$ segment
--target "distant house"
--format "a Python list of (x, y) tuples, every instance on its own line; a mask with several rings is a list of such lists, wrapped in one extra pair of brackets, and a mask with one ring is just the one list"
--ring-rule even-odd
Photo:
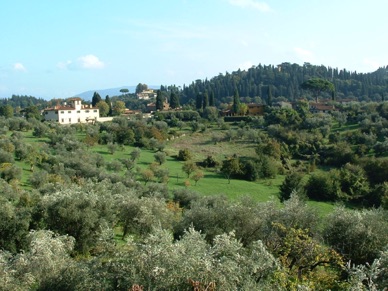
[(248, 112), (247, 114), (251, 116), (254, 115), (264, 115), (264, 110), (265, 106), (263, 104), (253, 103), (249, 103), (247, 104)]
[(153, 89), (147, 89), (149, 90), (144, 90), (140, 93), (137, 94), (138, 99), (143, 100), (147, 100), (151, 98), (156, 98), (156, 94)]
[(328, 113), (336, 110), (335, 106), (333, 105), (326, 104), (313, 102), (310, 102), (309, 104), (309, 108), (310, 112), (315, 113)]
[(134, 110), (128, 109), (126, 108), (124, 112), (121, 116), (125, 116), (128, 117), (133, 116), (138, 114), (142, 114), (142, 111), (140, 110)]
[[(256, 103), (248, 103), (244, 104), (247, 105), (247, 111), (246, 115), (251, 116), (260, 115), (264, 115), (264, 113), (265, 105)], [(228, 108), (220, 111), (219, 113), (221, 117), (230, 116), (236, 116), (232, 109), (232, 104), (229, 104)]]
[(49, 108), (44, 109), (43, 113), (45, 121), (53, 121), (57, 122), (61, 124), (89, 123), (93, 123), (97, 121), (99, 117), (99, 109), (96, 107), (92, 107), (92, 105), (82, 105), (80, 98), (71, 98), (62, 104)]
[[(149, 113), (155, 112), (156, 110), (156, 103), (155, 102), (147, 104), (146, 108), (146, 112)], [(163, 111), (171, 109), (170, 108), (169, 103), (167, 102), (163, 102)]]

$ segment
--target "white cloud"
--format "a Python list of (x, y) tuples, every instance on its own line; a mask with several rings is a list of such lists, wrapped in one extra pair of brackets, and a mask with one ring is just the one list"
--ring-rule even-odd
[(57, 65), (58, 68), (61, 69), (67, 69), (72, 63), (73, 62), (69, 60), (64, 62), (59, 62)]
[(271, 10), (271, 9), (267, 3), (253, 0), (229, 0), (229, 3), (232, 5), (238, 6), (244, 8), (252, 8), (258, 10), (262, 12), (267, 12)]
[(90, 54), (88, 55), (82, 56), (77, 59), (77, 61), (81, 68), (88, 69), (100, 69), (104, 67), (106, 65), (101, 61), (100, 61), (98, 57), (94, 55)]
[(13, 69), (16, 71), (22, 72), (26, 72), (27, 70), (22, 63), (16, 63), (13, 65)]
[(315, 58), (314, 53), (311, 51), (297, 47), (295, 47), (294, 50), (294, 52), (301, 61), (306, 62), (314, 62)]
[(86, 69), (101, 69), (105, 67), (105, 65), (97, 56), (90, 54), (88, 55), (82, 56), (76, 59), (76, 61), (68, 60), (63, 62), (59, 62), (56, 66), (60, 69), (69, 69), (73, 70)]

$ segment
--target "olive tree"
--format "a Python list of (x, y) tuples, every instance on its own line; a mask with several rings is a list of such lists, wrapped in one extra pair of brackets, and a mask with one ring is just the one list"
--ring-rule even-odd
[(328, 244), (344, 256), (346, 260), (350, 260), (356, 264), (363, 264), (367, 263), (371, 264), (388, 243), (388, 217), (387, 211), (381, 209), (359, 210), (350, 210), (342, 207), (338, 207), (328, 217), (323, 231), (323, 235)]
[(72, 235), (75, 239), (75, 250), (81, 253), (87, 254), (96, 244), (98, 237), (102, 230), (102, 226), (113, 221), (112, 199), (108, 194), (113, 190), (109, 190), (101, 184), (99, 187), (92, 185), (79, 186), (75, 185), (58, 190), (54, 193), (43, 197), (38, 208), (43, 210), (43, 223), (52, 230), (64, 235)]

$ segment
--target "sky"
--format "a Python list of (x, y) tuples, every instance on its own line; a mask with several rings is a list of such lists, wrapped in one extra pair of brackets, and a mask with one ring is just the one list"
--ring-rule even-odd
[(203, 80), (240, 69), (245, 70), (258, 65), (275, 65), (285, 62), (301, 64), (305, 62), (358, 72), (371, 72), (388, 64), (388, 1), (384, 0), (230, 0), (70, 0), (63, 1), (43, 0), (3, 0), (0, 9), (0, 98), (7, 98), (13, 95), (29, 95), (46, 99), (71, 97), (86, 91), (136, 85), (141, 82), (150, 85), (187, 85), (198, 79)]

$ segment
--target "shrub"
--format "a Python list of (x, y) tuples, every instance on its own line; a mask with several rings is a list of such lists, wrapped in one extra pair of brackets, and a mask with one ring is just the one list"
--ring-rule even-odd
[(122, 170), (123, 164), (119, 161), (115, 160), (111, 162), (106, 164), (107, 169), (110, 171), (116, 172), (120, 172)]
[(199, 195), (199, 194), (193, 191), (186, 189), (175, 189), (177, 190), (173, 190), (173, 200), (174, 202), (178, 202), (180, 206), (184, 208), (188, 208), (191, 206), (192, 202), (198, 200), (200, 196)]
[(339, 197), (340, 189), (340, 185), (338, 180), (335, 176), (334, 172), (327, 173), (323, 173), (315, 174), (311, 175), (307, 183), (305, 188), (307, 196), (311, 199), (322, 201), (336, 201)]
[(279, 197), (281, 202), (283, 202), (291, 197), (291, 194), (294, 192), (301, 194), (300, 192), (303, 191), (303, 187), (302, 182), (303, 175), (300, 173), (296, 172), (292, 172), (288, 174), (283, 182), (280, 187)]
[(181, 149), (183, 150), (179, 150), (178, 156), (178, 160), (185, 161), (191, 160), (192, 156), (191, 152), (187, 149)]
[(218, 166), (219, 164), (214, 158), (214, 157), (209, 155), (206, 159), (201, 162), (200, 165), (202, 167), (209, 168), (213, 168)]

